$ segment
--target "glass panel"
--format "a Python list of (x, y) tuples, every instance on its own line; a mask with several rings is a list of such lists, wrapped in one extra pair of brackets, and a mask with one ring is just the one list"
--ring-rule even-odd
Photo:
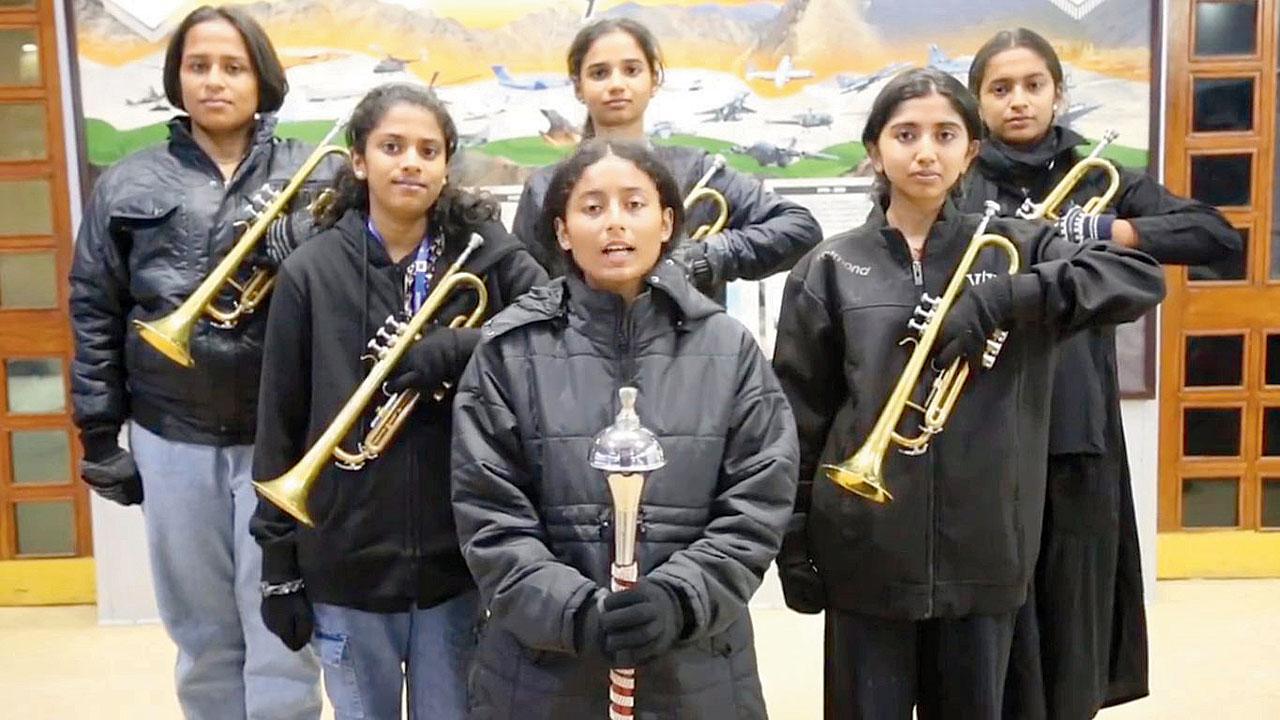
[(46, 137), (45, 110), (43, 104), (0, 104), (0, 126), (6, 130), (0, 134), (0, 160), (9, 161), (36, 160), (45, 158), (47, 152)]
[(1269, 334), (1266, 336), (1265, 359), (1265, 385), (1280, 385), (1280, 334)]
[(1186, 355), (1184, 385), (1190, 387), (1217, 386), (1237, 386), (1241, 385), (1244, 342), (1244, 335), (1228, 336), (1187, 336), (1186, 341)]
[(1264, 478), (1262, 485), (1261, 527), (1280, 528), (1280, 479), (1274, 478)]
[(31, 28), (0, 29), (0, 85), (38, 85), (40, 81), (39, 50), (36, 30)]
[(12, 359), (6, 361), (7, 386), (9, 411), (13, 413), (61, 413), (65, 407), (65, 394), (62, 370), (62, 360), (55, 358), (48, 359)]
[(1241, 413), (1239, 408), (1184, 408), (1184, 419), (1183, 456), (1238, 456), (1240, 452), (1240, 417)]
[(70, 555), (75, 553), (75, 539), (74, 510), (72, 501), (21, 502), (15, 505), (18, 541), (18, 555)]
[(1194, 47), (1196, 55), (1231, 55), (1254, 54), (1256, 47), (1256, 2), (1198, 2), (1196, 6), (1195, 39)]
[(1280, 407), (1268, 407), (1263, 409), (1262, 446), (1262, 455), (1270, 457), (1280, 456)]
[(1201, 155), (1191, 157), (1191, 196), (1210, 205), (1221, 206), (1246, 206), (1250, 204), (1251, 190), (1251, 154), (1229, 154), (1227, 155)]
[(1190, 267), (1188, 272), (1189, 281), (1234, 281), (1246, 279), (1247, 273), (1246, 261), (1248, 257), (1249, 229), (1235, 228), (1241, 237), (1241, 253), (1232, 253), (1209, 264)]
[(0, 181), (0, 235), (48, 235), (52, 233), (52, 218), (50, 186), (47, 180)]
[(1253, 112), (1254, 82), (1252, 78), (1204, 78), (1194, 80), (1193, 87), (1194, 100), (1193, 115), (1193, 132), (1247, 131), (1253, 129)]
[(1207, 478), (1205, 479), (1184, 479), (1183, 484), (1182, 502), (1183, 510), (1182, 527), (1238, 527), (1238, 482), (1236, 478)]
[(55, 308), (57, 304), (56, 258), (53, 251), (36, 253), (0, 253), (0, 309), (43, 308)]
[(13, 479), (13, 484), (41, 485), (48, 484), (66, 484), (71, 482), (69, 436), (65, 430), (38, 430), (34, 431), (13, 431), (10, 437)]

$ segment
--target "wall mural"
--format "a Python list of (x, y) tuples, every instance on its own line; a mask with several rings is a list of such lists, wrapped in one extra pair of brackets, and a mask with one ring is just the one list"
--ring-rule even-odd
[[(465, 184), (520, 185), (532, 169), (564, 157), (578, 140), (585, 113), (564, 73), (564, 54), (576, 30), (589, 18), (626, 15), (647, 24), (659, 38), (668, 66), (667, 78), (645, 114), (653, 142), (697, 146), (724, 154), (732, 167), (764, 177), (797, 181), (870, 176), (859, 136), (874, 95), (902, 67), (932, 65), (965, 80), (973, 51), (996, 30), (1025, 24), (1051, 39), (1067, 68), (1067, 121), (1089, 139), (1115, 128), (1121, 135), (1106, 155), (1125, 166), (1147, 166), (1151, 111), (1151, 2), (1145, 0), (668, 0), (263, 0), (240, 3), (268, 30), (287, 69), (291, 90), (281, 112), (280, 134), (316, 140), (369, 89), (388, 80), (429, 84), (448, 104), (466, 147), (455, 170)], [(160, 74), (168, 31), (198, 3), (187, 0), (74, 0), (81, 106), (90, 174), (129, 153), (166, 138), (165, 122), (174, 112), (163, 96)], [(1151, 333), (1126, 331), (1121, 347), (1123, 386), (1130, 391), (1148, 391)]]

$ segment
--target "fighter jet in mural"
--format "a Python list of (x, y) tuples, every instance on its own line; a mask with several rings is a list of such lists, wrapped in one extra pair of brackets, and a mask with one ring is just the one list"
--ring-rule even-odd
[(1069, 126), (1075, 121), (1101, 107), (1101, 103), (1071, 103), (1066, 110), (1056, 117), (1057, 123), (1065, 126)]
[(878, 81), (891, 76), (911, 65), (910, 63), (902, 62), (896, 62), (869, 74), (837, 74), (835, 79), (841, 93), (859, 93)]
[(952, 75), (967, 76), (973, 57), (967, 56), (954, 58), (950, 57), (936, 44), (930, 44), (927, 63), (929, 68), (933, 68)]
[(802, 113), (793, 115), (790, 119), (780, 120), (769, 120), (768, 122), (772, 124), (793, 124), (805, 128), (828, 127), (833, 124), (833, 117), (830, 113), (819, 112), (809, 109)]
[(372, 73), (385, 74), (403, 72), (409, 64), (416, 61), (415, 59), (400, 58), (388, 53), (373, 69)]
[(153, 111), (168, 110), (168, 103), (165, 95), (159, 92), (153, 87), (149, 87), (147, 93), (141, 97), (136, 99), (125, 99), (126, 105), (132, 107), (146, 105), (151, 105)]
[(543, 139), (550, 144), (557, 146), (572, 146), (578, 144), (581, 140), (581, 133), (570, 122), (554, 109), (543, 108), (539, 110), (549, 122), (549, 129), (539, 134)]
[(790, 80), (813, 78), (814, 74), (812, 70), (806, 69), (794, 69), (792, 58), (789, 54), (783, 56), (775, 70), (770, 71), (764, 70), (753, 70), (749, 63), (746, 75), (747, 80), (771, 80), (777, 88), (783, 88)]
[(740, 120), (743, 113), (755, 113), (756, 111), (745, 106), (746, 100), (751, 93), (743, 92), (735, 96), (733, 100), (719, 107), (701, 111), (697, 114), (709, 116), (707, 120), (713, 122), (734, 121)]
[(515, 77), (510, 74), (505, 65), (499, 64), (490, 66), (499, 83), (503, 87), (520, 90), (528, 90), (533, 91), (550, 89), (569, 85), (570, 79), (566, 76), (551, 75), (537, 76), (527, 76)]
[(730, 148), (731, 152), (750, 156), (763, 167), (771, 166), (785, 167), (802, 158), (811, 158), (833, 160), (839, 160), (836, 156), (825, 153), (799, 150), (795, 148), (796, 140), (794, 136), (786, 147), (780, 147), (764, 141), (757, 142), (749, 146), (734, 145)]

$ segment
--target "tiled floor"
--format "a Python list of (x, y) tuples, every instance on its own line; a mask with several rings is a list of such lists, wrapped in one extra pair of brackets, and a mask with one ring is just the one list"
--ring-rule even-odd
[[(1192, 581), (1159, 583), (1150, 612), (1152, 635), (1152, 697), (1102, 714), (1104, 720), (1149, 719), (1272, 720), (1280, 717), (1280, 580), (1256, 581)], [(32, 609), (0, 608), (0, 719), (166, 719), (179, 717), (171, 686), (173, 650), (158, 626), (99, 627), (92, 607)], [(759, 656), (771, 717), (777, 720), (806, 720), (820, 717), (821, 620), (778, 610), (756, 611)]]

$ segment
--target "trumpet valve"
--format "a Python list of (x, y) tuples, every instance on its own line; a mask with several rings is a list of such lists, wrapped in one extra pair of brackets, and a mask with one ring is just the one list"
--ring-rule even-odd
[[(926, 441), (921, 444), (901, 447), (898, 448), (900, 454), (907, 456), (917, 456), (925, 454), (930, 444)], [(924, 433), (929, 434), (933, 434), (931, 430), (922, 425), (919, 429)]]
[(910, 330), (923, 335), (927, 326), (927, 320), (922, 322), (919, 318), (914, 317), (909, 320), (907, 324)]
[(1001, 351), (1004, 343), (1008, 336), (1007, 331), (1000, 330), (993, 334), (994, 335), (986, 340), (986, 348), (982, 356), (981, 362), (983, 369), (989, 369), (994, 366), (997, 357)]
[(1029, 198), (1026, 198), (1017, 211), (1018, 217), (1024, 219), (1035, 217), (1037, 213), (1037, 204)]

